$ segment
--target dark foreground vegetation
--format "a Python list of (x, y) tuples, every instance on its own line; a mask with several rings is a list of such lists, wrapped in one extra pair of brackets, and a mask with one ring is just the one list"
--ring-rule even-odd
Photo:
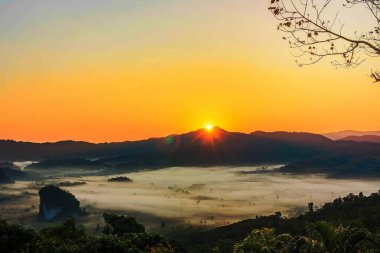
[(187, 231), (172, 237), (182, 245), (190, 252), (234, 252), (243, 253), (270, 252), (284, 252), (288, 253), (309, 252), (380, 252), (380, 192), (365, 196), (361, 193), (357, 195), (351, 194), (345, 197), (336, 199), (332, 203), (327, 203), (320, 208), (314, 207), (313, 203), (309, 203), (308, 210), (305, 214), (292, 218), (283, 217), (280, 212), (269, 216), (261, 216), (204, 232)]
[(302, 252), (309, 253), (373, 253), (380, 252), (380, 192), (365, 196), (361, 193), (357, 195), (351, 194), (345, 197), (337, 199), (318, 208), (312, 203), (308, 203), (308, 210), (305, 214), (292, 218), (283, 217), (280, 212), (267, 216), (259, 216), (254, 219), (246, 220), (230, 225), (203, 232), (196, 231), (190, 228), (186, 231), (175, 231), (168, 236), (172, 241), (165, 239), (160, 236), (147, 233), (143, 225), (137, 223), (134, 218), (115, 214), (103, 214), (105, 225), (94, 235), (90, 235), (83, 227), (76, 225), (74, 220), (70, 219), (60, 225), (55, 225), (38, 231), (18, 225), (10, 224), (5, 221), (0, 221), (0, 252), (129, 252), (138, 253), (142, 252), (159, 253), (195, 252), (262, 253), (297, 253)]
[(165, 240), (160, 236), (147, 233), (143, 225), (137, 223), (134, 218), (105, 213), (103, 216), (106, 224), (102, 232), (97, 235), (89, 235), (82, 226), (76, 224), (74, 219), (69, 219), (62, 224), (49, 227), (38, 232), (33, 229), (14, 224), (10, 224), (5, 221), (0, 221), (0, 252), (8, 253), (17, 252), (42, 252), (46, 253), (55, 252), (62, 253), (77, 252), (100, 253), (106, 252), (115, 253), (179, 253), (184, 251), (178, 246)]
[(341, 226), (337, 228), (325, 222), (316, 222), (318, 223), (307, 225), (307, 234), (299, 236), (292, 236), (289, 234), (277, 234), (275, 230), (266, 228), (253, 230), (241, 243), (237, 243), (234, 248), (235, 253), (266, 253), (311, 252), (316, 253), (349, 252), (356, 253), (367, 252), (379, 252), (380, 246), (379, 236), (370, 232), (366, 228), (345, 227)]

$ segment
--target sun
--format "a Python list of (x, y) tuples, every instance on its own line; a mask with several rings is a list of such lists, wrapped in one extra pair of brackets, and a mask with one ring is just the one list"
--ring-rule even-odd
[(211, 130), (212, 132), (213, 127), (214, 126), (210, 124), (206, 124), (205, 129), (210, 132)]

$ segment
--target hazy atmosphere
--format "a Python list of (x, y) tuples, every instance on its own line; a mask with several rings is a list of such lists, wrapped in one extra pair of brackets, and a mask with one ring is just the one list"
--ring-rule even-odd
[(380, 253), (380, 64), (380, 0), (65, 0), (0, 0), (0, 253), (331, 253)]
[[(254, 174), (250, 173), (264, 170), (260, 167), (216, 167), (206, 168), (176, 167), (150, 171), (142, 171), (133, 173), (117, 174), (117, 176), (126, 176), (134, 180), (133, 184), (114, 183), (106, 181), (116, 175), (92, 176), (74, 176), (69, 172), (69, 177), (61, 177), (66, 173), (42, 173), (45, 179), (30, 183), (22, 182), (9, 186), (2, 186), (2, 192), (14, 196), (15, 202), (9, 210), (9, 204), (2, 205), (3, 218), (19, 219), (26, 224), (33, 224), (38, 221), (33, 217), (37, 209), (30, 206), (38, 207), (38, 200), (35, 196), (38, 184), (56, 184), (60, 182), (75, 181), (86, 182), (84, 185), (64, 187), (76, 196), (83, 206), (88, 206), (89, 211), (104, 210), (123, 211), (135, 215), (155, 231), (163, 220), (175, 225), (184, 223), (196, 226), (219, 226), (260, 215), (268, 215), (280, 210), (284, 215), (292, 216), (305, 211), (309, 202), (313, 202), (318, 205), (353, 192), (357, 193), (361, 191), (367, 194), (378, 191), (380, 180), (344, 180), (326, 179), (323, 175), (295, 176), (274, 174), (269, 172)], [(92, 226), (101, 219), (101, 211), (97, 214), (81, 221)], [(280, 166), (264, 167), (269, 170)], [(22, 195), (21, 201), (16, 201)], [(91, 173), (101, 174), (99, 171)], [(25, 194), (26, 191), (32, 195)]]
[[(237, 0), (233, 1), (206, 1), (160, 0), (156, 1), (110, 0), (51, 1), (47, 0), (2, 0), (0, 4), (0, 98), (2, 102), (0, 114), (4, 120), (0, 120), (0, 138), (42, 142), (72, 139), (99, 142), (133, 140), (185, 132), (203, 127), (207, 122), (233, 131), (250, 132), (257, 130), (272, 131), (280, 130), (316, 132), (321, 133), (350, 129), (367, 131), (380, 129), (378, 86), (368, 85), (371, 81), (368, 75), (373, 66), (374, 59), (369, 58), (358, 68), (349, 70), (332, 67), (328, 59), (315, 66), (298, 67), (281, 34), (276, 29), (277, 23), (268, 10), (268, 1)], [(361, 7), (346, 11), (341, 5), (333, 5), (340, 11), (342, 21), (346, 26), (364, 24), (363, 17), (367, 14)], [(349, 33), (354, 29), (344, 28)]]

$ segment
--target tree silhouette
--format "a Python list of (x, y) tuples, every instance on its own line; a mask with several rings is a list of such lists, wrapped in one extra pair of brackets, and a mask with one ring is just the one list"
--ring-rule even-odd
[(106, 224), (104, 231), (107, 234), (112, 234), (121, 235), (129, 233), (142, 233), (145, 231), (145, 227), (137, 222), (135, 218), (127, 216), (114, 214), (112, 213), (104, 213), (103, 216), (104, 220)]
[(314, 204), (315, 203), (312, 202), (308, 203), (308, 207), (309, 213), (313, 213), (314, 211)]
[[(277, 20), (279, 20), (278, 29), (286, 34), (283, 39), (288, 41), (291, 49), (292, 55), (298, 58), (296, 62), (300, 66), (315, 64), (327, 57), (332, 58), (331, 64), (336, 67), (355, 68), (365, 61), (366, 56), (371, 57), (380, 57), (380, 0), (345, 0), (343, 6), (347, 8), (365, 7), (369, 14), (363, 18), (368, 18), (370, 25), (361, 31), (353, 31), (353, 29), (346, 29), (345, 24), (342, 24), (338, 14), (331, 15), (332, 5), (333, 0), (270, 0), (270, 5), (269, 9)], [(380, 82), (380, 72), (376, 71), (371, 71), (370, 77), (376, 82)]]

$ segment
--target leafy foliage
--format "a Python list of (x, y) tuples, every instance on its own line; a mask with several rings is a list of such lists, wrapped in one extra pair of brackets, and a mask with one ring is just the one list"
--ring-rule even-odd
[(37, 232), (32, 229), (26, 228), (20, 225), (10, 224), (5, 221), (0, 221), (0, 252), (10, 252), (8, 253), (17, 252), (34, 252), (38, 245), (40, 241), (40, 237)]
[(236, 244), (234, 250), (235, 253), (280, 253), (303, 252), (327, 253), (332, 252), (379, 252), (380, 242), (377, 237), (364, 228), (346, 227), (335, 227), (328, 223), (324, 222), (317, 222), (308, 226), (308, 233), (304, 236), (293, 236), (286, 234), (276, 235), (275, 229), (262, 228), (264, 229), (256, 229), (241, 242)]
[(96, 236), (92, 236), (88, 235), (83, 227), (76, 224), (74, 219), (70, 219), (61, 224), (49, 227), (37, 232), (35, 230), (18, 225), (10, 224), (4, 221), (0, 221), (0, 252), (19, 253), (17, 252), (56, 253), (100, 253), (104, 252), (115, 253), (179, 253), (184, 251), (181, 248), (165, 240), (161, 236), (146, 233), (144, 226), (138, 224), (134, 218), (110, 214), (104, 214), (104, 218), (106, 225), (110, 230), (106, 233)]
[[(315, 253), (355, 253), (364, 252), (373, 253), (380, 252), (380, 192), (365, 196), (362, 192), (357, 195), (350, 194), (345, 197), (335, 199), (332, 203), (327, 203), (320, 208), (315, 207), (314, 203), (309, 203), (306, 213), (297, 217), (291, 218), (282, 217), (280, 212), (269, 216), (261, 216), (250, 220), (246, 220), (227, 226), (204, 232), (194, 232), (184, 237), (177, 237), (178, 241), (190, 252), (225, 253), (296, 253), (300, 252)], [(157, 235), (146, 233), (144, 227), (131, 217), (106, 213), (103, 215), (106, 225), (102, 234), (94, 236), (87, 234), (84, 228), (76, 224), (74, 219), (70, 219), (61, 224), (45, 228), (39, 232), (19, 225), (10, 224), (5, 221), (0, 221), (0, 252), (41, 252), (48, 253), (53, 252), (64, 253), (91, 252), (100, 253), (104, 252), (117, 253), (177, 253), (186, 252), (183, 248), (174, 242), (170, 242)]]
[[(279, 211), (275, 215), (265, 216), (259, 216), (254, 219), (244, 220), (237, 223), (204, 232), (191, 233), (176, 239), (192, 252), (210, 252), (217, 247), (218, 251), (215, 252), (232, 252), (235, 244), (236, 252), (333, 252), (357, 252), (356, 247), (372, 247), (377, 246), (373, 249), (380, 249), (379, 243), (380, 221), (380, 192), (365, 196), (362, 192), (357, 195), (350, 194), (345, 197), (336, 199), (330, 203), (327, 203), (320, 208), (316, 208), (313, 203), (309, 203), (305, 214), (295, 217), (290, 218), (282, 217)], [(359, 239), (359, 242), (352, 245), (345, 251), (338, 251), (343, 250), (342, 246), (344, 241), (352, 242)], [(291, 244), (294, 251), (287, 251)], [(243, 251), (249, 246), (252, 251)], [(274, 249), (278, 250), (279, 247), (286, 251), (274, 251)], [(322, 249), (319, 251), (310, 251), (317, 249), (318, 246)], [(263, 251), (257, 250), (261, 244)], [(328, 249), (328, 251), (322, 251), (323, 247)], [(319, 243), (311, 248), (309, 246), (318, 243)], [(376, 251), (362, 251), (365, 252), (378, 252)], [(304, 251), (300, 251), (302, 246)], [(265, 248), (270, 251), (264, 251)]]
[(274, 229), (263, 228), (263, 229), (254, 230), (248, 237), (244, 239), (242, 243), (235, 244), (235, 253), (251, 252), (264, 253), (275, 252), (279, 252), (283, 250), (288, 247), (293, 238), (289, 234), (285, 234), (278, 236), (275, 235)]
[(123, 215), (118, 215), (114, 214), (104, 213), (103, 216), (104, 220), (107, 224), (104, 230), (105, 233), (107, 234), (122, 235), (130, 233), (143, 233), (145, 230), (144, 226), (138, 223), (137, 222), (134, 217), (126, 217)]

